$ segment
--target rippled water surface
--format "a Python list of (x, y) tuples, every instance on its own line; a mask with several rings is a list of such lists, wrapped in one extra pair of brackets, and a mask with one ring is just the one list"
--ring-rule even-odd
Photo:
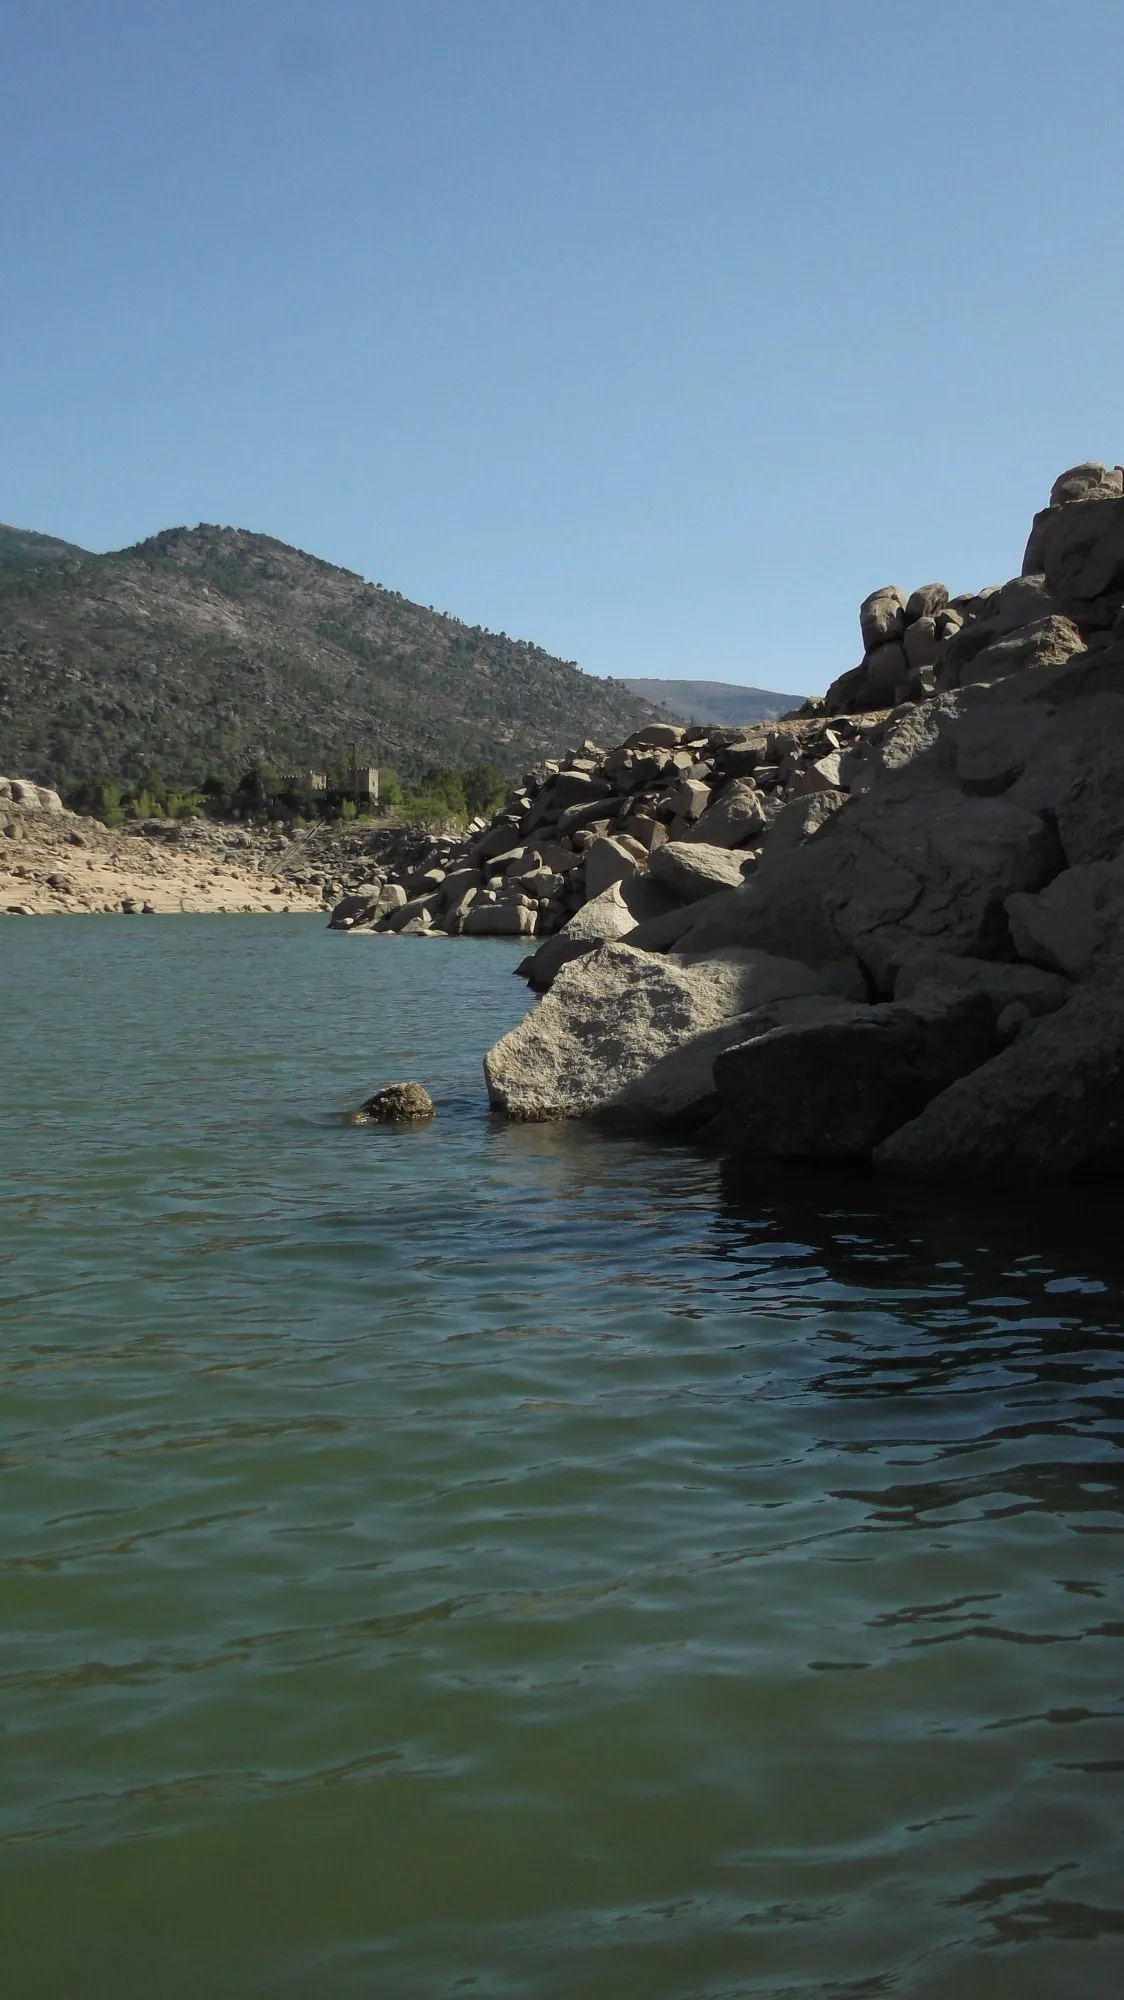
[[(929, 1197), (836, 1177), (731, 1177), (696, 1152), (488, 1120), (478, 1056), (526, 1005), (508, 946), (332, 937), (313, 919), (6, 920), (0, 933), (2, 1540), (0, 1544), (0, 1959), (11, 2000), (579, 1996), (584, 2000), (727, 2000), (736, 1996), (1114, 1997), (1124, 1988), (1124, 1612), (1122, 1608), (1120, 1196)], [(414, 1075), (432, 1086), (441, 1116), (419, 1131), (345, 1127), (334, 1115), (383, 1082)]]

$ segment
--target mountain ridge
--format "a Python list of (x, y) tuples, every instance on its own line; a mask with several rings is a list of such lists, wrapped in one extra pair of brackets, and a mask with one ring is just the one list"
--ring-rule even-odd
[(772, 720), (802, 702), (804, 696), (742, 684), (717, 681), (642, 677), (623, 677), (623, 685), (640, 697), (664, 706), (679, 722), (732, 726)]
[(45, 561), (84, 558), (92, 553), (77, 545), (52, 536), (0, 522), (0, 575), (13, 568), (37, 564)]
[(199, 782), (210, 772), (236, 773), (258, 758), (281, 769), (333, 767), (356, 750), (360, 762), (392, 765), (410, 778), (428, 767), (494, 761), (508, 776), (584, 737), (617, 742), (658, 712), (618, 681), (595, 678), (537, 646), (430, 610), (321, 558), (248, 530), (205, 524), (163, 530), (127, 549), (96, 555), (22, 529), (0, 533), (0, 765), (61, 786), (97, 777)]

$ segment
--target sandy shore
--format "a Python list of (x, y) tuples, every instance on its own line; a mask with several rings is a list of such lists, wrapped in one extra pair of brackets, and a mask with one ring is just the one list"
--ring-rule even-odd
[(233, 829), (207, 828), (204, 837), (186, 844), (134, 830), (108, 829), (95, 820), (65, 812), (26, 811), (6, 801), (0, 805), (0, 914), (165, 913), (286, 913), (323, 911), (325, 899), (321, 885), (295, 881), (289, 843), (249, 838)]

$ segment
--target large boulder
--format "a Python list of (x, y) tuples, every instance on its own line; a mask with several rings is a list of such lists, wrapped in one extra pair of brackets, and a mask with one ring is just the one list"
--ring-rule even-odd
[(1013, 943), (1021, 958), (1077, 980), (1090, 978), (1101, 965), (1120, 960), (1124, 951), (1124, 855), (1112, 860), (1078, 864), (1059, 875), (1036, 895), (1017, 893), (1006, 900)]
[[(469, 866), (451, 870), (440, 884), (440, 897), (443, 910), (449, 912), (461, 908), (470, 892), (483, 886), (484, 878), (481, 871)], [(404, 892), (399, 891), (399, 895), (404, 897)]]
[(1062, 859), (1053, 827), (1003, 798), (972, 798), (939, 785), (911, 791), (909, 769), (849, 804), (797, 850), (738, 889), (680, 938), (679, 949), (686, 952), (750, 946), (790, 954), (817, 966), (852, 953), (867, 967), (880, 991), (890, 992), (897, 969), (920, 944), (978, 958), (1011, 954), (1004, 899), (1018, 890), (1038, 890), (1058, 872)]
[[(998, 707), (987, 702), (988, 689), (942, 698), (962, 704), (958, 713), (948, 715), (936, 737), (946, 752), (952, 774), (963, 791), (980, 796), (999, 796), (1013, 787), (1051, 732), (1053, 719), (1043, 703)], [(1052, 809), (1056, 801), (1051, 787), (1040, 801), (1037, 793), (1019, 800), (1028, 810)]]
[(477, 899), (465, 912), (462, 923), (461, 936), (533, 936), (536, 926), (536, 913), (534, 909), (517, 901), (489, 904)]
[(1051, 508), (1072, 503), (1076, 501), (1119, 497), (1124, 491), (1124, 471), (1120, 466), (1110, 469), (1100, 462), (1083, 462), (1058, 476), (1051, 490), (1049, 503)]
[(920, 776), (922, 758), (931, 766), (934, 762), (933, 754), (950, 723), (960, 712), (963, 698), (953, 691), (902, 707), (889, 717), (873, 753), (873, 760), (879, 773), (901, 772), (916, 765)]
[(1023, 564), (1024, 573), (1042, 573), (1053, 599), (1069, 605), (1088, 603), (1124, 586), (1124, 501), (1117, 487), (1115, 496), (1078, 500), (1050, 508), (1036, 515)]
[(837, 794), (841, 787), (842, 775), (842, 759), (840, 751), (830, 751), (805, 763), (795, 772), (786, 789), (788, 800), (799, 800), (823, 793)]
[(906, 704), (891, 713), (874, 737), (860, 736), (840, 758), (840, 780), (853, 793), (868, 790), (888, 773), (902, 772), (909, 766), (916, 766), (916, 778), (938, 778), (936, 751), (950, 722), (960, 711), (965, 699), (957, 690)]
[(510, 816), (505, 814), (494, 824), (486, 829), (473, 842), (468, 851), (467, 861), (483, 863), (508, 854), (519, 846), (517, 823), (512, 822)]
[(864, 664), (863, 701), (868, 708), (875, 709), (889, 706), (896, 700), (896, 690), (905, 680), (909, 671), (909, 660), (903, 642), (890, 641), (873, 648), (867, 655)]
[(555, 831), (559, 836), (569, 839), (580, 831), (593, 828), (608, 833), (611, 823), (608, 814), (609, 810), (603, 797), (599, 796), (592, 801), (577, 804), (567, 808), (558, 816)]
[(977, 691), (981, 699), (999, 706), (1026, 705), (1042, 703), (1061, 708), (1098, 695), (1124, 694), (1124, 636), (1122, 632), (1113, 642), (1090, 647), (1059, 665), (1030, 669)]
[(724, 847), (686, 840), (675, 840), (658, 847), (650, 856), (649, 869), (652, 878), (682, 902), (694, 902), (710, 896), (717, 890), (736, 886), (743, 881), (747, 857)]
[(485, 1074), (492, 1106), (519, 1120), (541, 1120), (585, 1116), (601, 1111), (673, 1049), (770, 999), (817, 990), (816, 976), (809, 968), (759, 952), (732, 952), (701, 960), (659, 957), (612, 942), (560, 970), (549, 993), (485, 1058)]
[(1051, 1178), (1074, 1173), (1120, 1171), (1124, 1166), (1124, 987), (1095, 984), (1078, 990), (1063, 1008), (1036, 1023), (991, 1060), (953, 1084), (876, 1148), (875, 1165), (889, 1172), (932, 1175)]
[[(531, 960), (527, 976), (534, 991), (547, 992), (562, 965), (596, 948), (601, 943), (627, 938), (634, 943), (636, 931), (680, 919), (679, 928), (685, 928), (689, 918), (683, 915), (683, 907), (646, 874), (622, 878), (597, 896), (587, 901), (554, 936), (547, 939)], [(668, 941), (669, 945), (679, 933), (677, 927)]]
[[(611, 795), (612, 787), (609, 781), (597, 774), (575, 770), (567, 770), (550, 777), (539, 793), (523, 823), (523, 832), (529, 833), (552, 819), (561, 821), (562, 815), (580, 809), (585, 810)], [(571, 818), (566, 822), (570, 827), (576, 822)]]
[(349, 930), (360, 924), (370, 923), (390, 909), (404, 904), (406, 900), (405, 891), (395, 886), (391, 890), (376, 882), (361, 887), (356, 891), (345, 896), (333, 907), (328, 925), (330, 929)]
[(534, 955), (527, 975), (534, 991), (547, 992), (564, 965), (594, 950), (602, 943), (621, 939), (634, 930), (637, 920), (625, 900), (620, 883), (613, 883), (610, 887), (584, 904), (561, 930), (542, 944)]
[(843, 790), (826, 788), (803, 795), (799, 794), (786, 803), (774, 819), (768, 831), (759, 866), (761, 874), (770, 871), (782, 857), (802, 845), (828, 821), (846, 803), (848, 794)]
[(870, 594), (862, 603), (859, 614), (861, 635), (865, 652), (869, 653), (882, 645), (899, 639), (905, 630), (906, 600), (898, 586), (885, 586)]
[(1114, 859), (1124, 845), (1124, 647), (1086, 654), (1060, 668), (1028, 672), (1027, 679), (1037, 684), (1030, 699), (1010, 699), (1011, 681), (960, 696), (970, 704), (945, 729), (953, 776), (967, 791), (1005, 795), (1010, 804), (1051, 820), (1057, 827), (1064, 860), (1072, 864)]
[(922, 586), (912, 592), (906, 603), (905, 614), (907, 624), (911, 625), (923, 618), (933, 617), (949, 605), (949, 591), (944, 584), (936, 583)]
[(1060, 665), (1076, 654), (1086, 650), (1080, 632), (1070, 619), (1056, 614), (1051, 614), (996, 638), (960, 666), (959, 685), (992, 682), (1029, 668)]
[(671, 950), (682, 936), (708, 915), (720, 908), (725, 896), (733, 892), (728, 889), (723, 889), (692, 903), (676, 903), (664, 914), (654, 915), (638, 922), (635, 931), (629, 934), (629, 943), (636, 949), (663, 952)]
[[(1066, 861), (1073, 864), (1114, 858), (1124, 845), (1124, 694), (1107, 692), (1060, 702), (1055, 714), (1044, 713), (1036, 702), (1022, 723), (1022, 770), (1007, 794), (1010, 803), (1053, 817)], [(996, 710), (998, 731), (1011, 727), (1001, 709)]]
[(1050, 616), (1057, 610), (1048, 590), (1045, 576), (1032, 572), (1011, 579), (999, 589), (997, 604), (988, 621), (995, 629), (997, 636), (1002, 637)]
[(811, 991), (771, 1001), (693, 1037), (666, 1053), (649, 1069), (612, 1095), (597, 1115), (602, 1121), (647, 1126), (673, 1126), (681, 1130), (693, 1129), (714, 1116), (720, 1107), (713, 1069), (718, 1055), (780, 1025), (800, 1025), (849, 1017), (853, 1009), (845, 1000)]
[(682, 743), (687, 732), (683, 726), (653, 722), (645, 725), (626, 739), (622, 747), (626, 750), (641, 747), (654, 746), (669, 749), (675, 749)]
[(830, 716), (838, 716), (852, 712), (864, 706), (867, 683), (865, 660), (857, 666), (847, 670), (831, 683), (823, 697), (825, 713)]
[(1065, 1003), (1073, 991), (1069, 979), (1035, 965), (980, 959), (921, 949), (904, 963), (895, 980), (894, 999), (905, 1002), (937, 985), (946, 991), (977, 992), (987, 995), (997, 1019), (1011, 1005), (1023, 1007), (1031, 1016), (1052, 1012)]
[(680, 905), (676, 897), (647, 871), (634, 876), (625, 878), (617, 885), (619, 893), (637, 925), (656, 919), (679, 909)]
[(709, 1136), (721, 1150), (778, 1158), (855, 1160), (869, 1157), (877, 1144), (918, 1112), (952, 1081), (986, 1061), (995, 1048), (994, 1014), (986, 995), (930, 991), (913, 1002), (837, 1008), (827, 1019), (778, 1027), (718, 1055), (713, 1068), (720, 1111)]
[(943, 640), (937, 629), (936, 618), (931, 615), (920, 615), (907, 629), (902, 643), (907, 666), (913, 670), (934, 665), (940, 657)]
[(389, 931), (400, 934), (420, 919), (429, 921), (423, 925), (427, 928), (436, 920), (441, 898), (438, 889), (423, 895), (413, 897), (397, 907), (391, 909), (384, 919), (384, 927)]
[(760, 833), (766, 824), (762, 793), (744, 779), (735, 779), (716, 797), (682, 838), (688, 842), (728, 849), (736, 848)]
[(589, 896), (595, 898), (616, 883), (637, 872), (642, 861), (633, 850), (637, 843), (627, 842), (618, 837), (604, 836), (592, 840), (584, 853), (586, 887)]
[[(694, 821), (705, 813), (711, 799), (711, 787), (698, 779), (687, 779), (675, 787), (666, 799), (666, 804), (678, 818)], [(653, 843), (648, 841), (649, 848)]]

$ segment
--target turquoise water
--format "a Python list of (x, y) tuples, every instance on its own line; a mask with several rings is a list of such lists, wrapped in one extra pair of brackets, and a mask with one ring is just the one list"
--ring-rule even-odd
[[(729, 2000), (737, 1996), (1116, 1997), (1124, 1979), (1124, 1611), (1121, 1607), (1122, 1328), (1117, 1194), (960, 1201), (828, 1176), (734, 1177), (695, 1152), (488, 1119), (478, 1056), (526, 1005), (513, 946), (336, 937), (312, 919), (6, 920), (0, 933), (2, 1536), (0, 1543), (0, 1959), (11, 2000), (186, 2000), (187, 1996)], [(441, 1116), (419, 1131), (345, 1127), (335, 1115), (384, 1082), (413, 1075), (432, 1087)]]

